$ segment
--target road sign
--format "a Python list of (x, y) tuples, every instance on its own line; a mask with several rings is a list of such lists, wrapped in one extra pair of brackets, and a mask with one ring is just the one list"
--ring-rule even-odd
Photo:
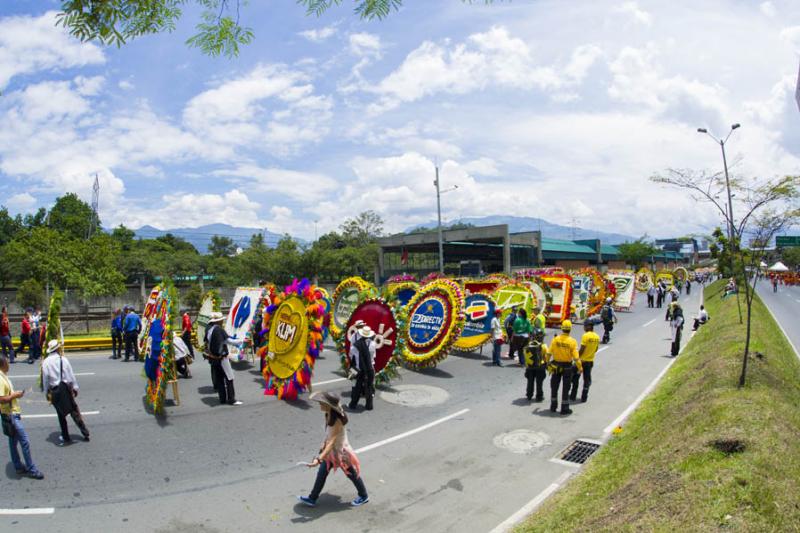
[(800, 247), (800, 236), (776, 236), (776, 247), (780, 248), (787, 247)]

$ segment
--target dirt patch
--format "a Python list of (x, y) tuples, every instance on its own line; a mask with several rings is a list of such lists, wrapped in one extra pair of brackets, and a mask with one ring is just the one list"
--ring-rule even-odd
[(745, 452), (746, 446), (745, 442), (739, 439), (717, 439), (709, 442), (709, 445), (719, 451), (728, 455)]

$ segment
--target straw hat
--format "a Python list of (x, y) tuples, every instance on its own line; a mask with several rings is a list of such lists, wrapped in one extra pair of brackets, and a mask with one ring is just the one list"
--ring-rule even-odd
[(365, 324), (364, 320), (359, 319), (354, 322), (353, 327), (354, 327), (359, 330), (365, 326), (366, 326), (366, 322)]
[(315, 392), (310, 395), (309, 399), (328, 406), (341, 415), (344, 415), (340, 397), (336, 394), (327, 392)]
[(58, 340), (54, 339), (49, 341), (47, 348), (47, 353), (48, 355), (56, 351), (61, 347), (61, 343)]
[(225, 318), (225, 317), (222, 313), (218, 312), (212, 312), (209, 318), (208, 323), (213, 323), (222, 322)]
[(359, 331), (359, 334), (363, 337), (367, 338), (371, 338), (374, 337), (375, 333), (374, 332), (368, 325), (364, 325)]

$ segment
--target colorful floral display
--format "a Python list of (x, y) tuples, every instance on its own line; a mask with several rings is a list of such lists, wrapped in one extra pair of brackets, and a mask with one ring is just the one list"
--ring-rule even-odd
[(550, 289), (552, 296), (552, 303), (546, 315), (546, 322), (548, 326), (558, 326), (565, 320), (570, 318), (572, 314), (573, 288), (573, 281), (571, 276), (562, 272), (542, 276), (542, 280)]
[(344, 279), (339, 283), (332, 296), (332, 305), (330, 327), (331, 335), (336, 342), (343, 333), (349, 319), (358, 302), (360, 292), (367, 290), (371, 290), (377, 297), (377, 290), (372, 284), (357, 276)]
[(641, 267), (636, 273), (636, 289), (640, 292), (647, 292), (650, 287), (654, 285), (654, 274), (650, 269), (646, 267)]
[(154, 414), (162, 414), (167, 384), (176, 379), (174, 358), (173, 333), (174, 327), (173, 322), (177, 316), (177, 291), (169, 280), (165, 280), (163, 287), (156, 287), (153, 292), (158, 289), (156, 298), (151, 308), (147, 309), (149, 317), (146, 327), (143, 331), (144, 345), (144, 373), (147, 380), (145, 394), (147, 407)]
[(490, 295), (481, 293), (468, 294), (465, 300), (465, 323), (460, 336), (454, 343), (453, 348), (458, 351), (467, 352), (474, 351), (490, 341), (492, 337), (491, 321), (495, 314), (496, 304), (494, 300)]
[(406, 344), (402, 352), (403, 363), (412, 368), (422, 368), (435, 366), (438, 362), (446, 358), (452, 345), (459, 336), (464, 323), (464, 296), (459, 284), (443, 277), (430, 282), (423, 286), (408, 304), (408, 322), (404, 332)]
[(636, 275), (632, 270), (611, 270), (606, 273), (606, 277), (615, 285), (616, 295), (614, 301), (614, 308), (619, 311), (628, 311), (634, 306), (636, 291), (635, 289)]
[(415, 281), (388, 281), (385, 292), (388, 300), (395, 300), (403, 306), (407, 305), (411, 299), (419, 289), (420, 285)]

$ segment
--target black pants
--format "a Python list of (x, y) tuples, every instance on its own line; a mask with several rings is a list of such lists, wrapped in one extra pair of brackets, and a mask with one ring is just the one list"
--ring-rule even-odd
[(186, 359), (185, 357), (175, 361), (176, 370), (185, 377), (189, 377), (189, 371)]
[(128, 361), (132, 356), (135, 360), (139, 360), (138, 347), (138, 333), (135, 331), (129, 331), (124, 333), (125, 349), (125, 361)]
[(121, 331), (112, 331), (111, 335), (112, 343), (112, 358), (117, 359), (122, 356), (123, 348), (123, 336)]
[[(324, 487), (329, 471), (326, 463), (324, 461), (320, 463), (313, 489), (309, 495), (309, 498), (314, 501), (318, 499), (321, 492)], [(353, 467), (351, 466), (344, 472), (351, 481), (355, 487), (360, 497), (365, 498), (368, 496), (365, 484)]]
[(541, 366), (539, 367), (532, 367), (526, 368), (525, 375), (527, 380), (526, 393), (526, 398), (530, 401), (533, 397), (535, 388), (535, 397), (538, 402), (544, 399), (544, 395), (543, 384), (546, 377), (546, 367)]
[(654, 306), (654, 297), (651, 295), (647, 295), (647, 302), (648, 308), (653, 308)]
[(562, 408), (569, 406), (569, 397), (573, 371), (572, 365), (559, 366), (556, 372), (551, 375), (550, 383), (551, 393), (551, 403), (555, 405), (558, 401), (558, 393), (560, 385), (563, 383), (562, 392)]
[(194, 353), (192, 344), (191, 339), (191, 332), (186, 331), (182, 333), (182, 339), (186, 345), (189, 351), (190, 356), (194, 359)]
[(71, 440), (70, 434), (69, 433), (66, 419), (69, 414), (72, 418), (74, 422), (78, 427), (84, 437), (89, 437), (89, 432), (84, 422), (78, 407), (73, 398), (73, 409), (71, 413), (62, 413), (57, 407), (56, 411), (61, 432), (61, 437), (65, 442)]
[(17, 350), (17, 355), (23, 352), (27, 346), (30, 354), (30, 334), (24, 334), (20, 333), (20, 344)]
[(610, 333), (613, 329), (613, 322), (609, 321), (605, 321), (603, 322), (604, 332), (602, 340), (603, 343), (608, 343), (610, 340)]
[(673, 357), (678, 355), (680, 350), (680, 345), (682, 332), (682, 328), (678, 328), (675, 334), (675, 339), (671, 345), (671, 354)]
[(656, 299), (656, 306), (657, 308), (661, 308), (662, 306), (663, 297), (659, 295)]
[[(591, 375), (593, 364), (593, 362), (588, 361), (582, 362), (583, 388), (582, 397), (588, 396), (588, 392), (592, 382)], [(580, 372), (574, 371), (572, 377), (572, 388), (570, 398), (573, 400), (577, 398), (578, 387), (581, 374)]]
[(212, 361), (211, 366), (212, 382), (218, 394), (219, 400), (221, 404), (232, 404), (236, 401), (234, 385), (233, 381), (228, 379), (219, 361)]
[(509, 358), (513, 359), (516, 353), (517, 358), (521, 365), (524, 365), (524, 350), (527, 345), (529, 341), (529, 337), (518, 336), (514, 336), (512, 339), (510, 352), (509, 353)]
[(358, 373), (354, 387), (352, 389), (351, 394), (350, 407), (353, 408), (357, 405), (362, 395), (365, 397), (366, 405), (370, 408), (372, 407), (374, 392), (374, 384), (375, 374), (374, 369), (371, 368), (363, 370)]

